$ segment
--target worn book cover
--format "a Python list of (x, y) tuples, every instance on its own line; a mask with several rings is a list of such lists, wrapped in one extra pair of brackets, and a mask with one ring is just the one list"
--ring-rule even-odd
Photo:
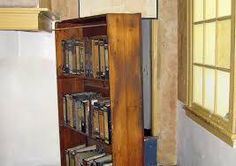
[(99, 109), (99, 129), (100, 133), (99, 131), (100, 137), (100, 139), (104, 140), (105, 136), (105, 132), (104, 119), (104, 111), (102, 105)]
[(109, 79), (109, 53), (107, 39), (104, 43), (105, 58), (105, 79)]
[(83, 162), (84, 166), (92, 166), (93, 162), (93, 161), (106, 155), (105, 153), (97, 153), (97, 155), (92, 156), (83, 160)]
[(67, 114), (67, 110), (66, 97), (64, 96), (62, 97), (63, 105), (63, 112), (64, 124), (67, 124), (68, 122)]
[(95, 138), (99, 138), (100, 134), (99, 136), (99, 111), (98, 102), (94, 103), (93, 111), (92, 120), (93, 125), (92, 126), (92, 131), (93, 129), (92, 133), (92, 137)]
[(111, 120), (111, 116), (110, 103), (106, 104), (105, 103), (104, 110), (104, 120), (105, 136), (105, 143), (110, 144), (111, 144), (111, 139), (112, 141), (111, 137), (112, 135), (111, 131), (112, 133), (112, 128), (111, 124), (112, 126)]
[(95, 160), (96, 166), (103, 166), (103, 164), (112, 162), (112, 155), (107, 155), (105, 156)]
[(89, 135), (89, 122), (90, 108), (90, 104), (89, 100), (86, 100), (82, 101), (84, 109), (84, 128), (82, 128), (82, 131), (88, 135)]
[(89, 39), (87, 38), (84, 40), (85, 44), (85, 73), (86, 77), (90, 77), (91, 78), (93, 77), (92, 70), (92, 41)]
[(92, 42), (92, 58), (93, 74), (93, 78), (98, 78), (99, 68), (99, 43), (97, 39), (93, 39)]
[(100, 68), (99, 66), (100, 77), (103, 78), (105, 77), (105, 56), (104, 41), (103, 40), (99, 40), (99, 60), (100, 64), (99, 62)]
[[(76, 150), (83, 148), (87, 145), (84, 144), (83, 145), (79, 145), (75, 147), (67, 149), (65, 152), (66, 154), (66, 166), (70, 166), (70, 158), (72, 157), (72, 153)], [(71, 165), (73, 164), (72, 162)]]

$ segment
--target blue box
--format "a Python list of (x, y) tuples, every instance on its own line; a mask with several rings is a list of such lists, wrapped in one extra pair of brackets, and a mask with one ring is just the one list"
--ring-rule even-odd
[(157, 137), (145, 137), (144, 140), (144, 160), (145, 164), (143, 165), (148, 166), (157, 166)]

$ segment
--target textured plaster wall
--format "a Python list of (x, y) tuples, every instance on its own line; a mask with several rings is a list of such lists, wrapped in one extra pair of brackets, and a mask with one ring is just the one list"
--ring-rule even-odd
[(176, 164), (177, 157), (176, 154), (176, 116), (177, 94), (177, 88), (178, 54), (177, 21), (177, 4), (178, 0), (159, 0), (159, 37), (158, 41), (159, 45), (160, 66), (159, 79), (159, 100), (157, 101), (159, 106), (158, 109), (158, 124), (160, 133), (158, 159), (160, 164), (169, 165)]
[(76, 18), (80, 17), (79, 16), (79, 0), (51, 0), (52, 5), (50, 6), (52, 6), (52, 10), (55, 15), (59, 16), (61, 20)]

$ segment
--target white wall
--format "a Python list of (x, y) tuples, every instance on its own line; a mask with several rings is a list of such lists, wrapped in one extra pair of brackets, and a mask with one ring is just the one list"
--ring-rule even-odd
[(236, 166), (236, 149), (231, 148), (231, 147), (212, 134), (190, 119), (185, 115), (185, 112), (182, 107), (184, 106), (179, 101), (178, 106), (178, 118), (177, 135), (178, 161), (178, 165), (181, 166)]
[(0, 150), (0, 166), (60, 166), (59, 138), (58, 124), (57, 101), (56, 76), (55, 62), (55, 47), (54, 34), (39, 32), (6, 32), (0, 31), (0, 75), (1, 79), (0, 84)]
[(109, 13), (134, 13), (141, 12), (143, 17), (150, 17), (155, 18), (157, 15), (157, 0), (96, 0), (98, 1), (90, 0), (80, 0), (80, 16), (82, 17), (100, 14)]

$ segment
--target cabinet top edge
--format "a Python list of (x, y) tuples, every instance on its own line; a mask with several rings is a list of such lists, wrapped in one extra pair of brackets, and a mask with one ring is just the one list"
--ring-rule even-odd
[(106, 23), (107, 19), (107, 17), (118, 16), (124, 15), (123, 16), (127, 15), (128, 16), (132, 15), (136, 15), (141, 17), (141, 13), (106, 13), (108, 14), (95, 15), (86, 17), (70, 19), (57, 22), (56, 24), (56, 28), (72, 27), (76, 25), (78, 26), (81, 25), (86, 25), (102, 23)]

